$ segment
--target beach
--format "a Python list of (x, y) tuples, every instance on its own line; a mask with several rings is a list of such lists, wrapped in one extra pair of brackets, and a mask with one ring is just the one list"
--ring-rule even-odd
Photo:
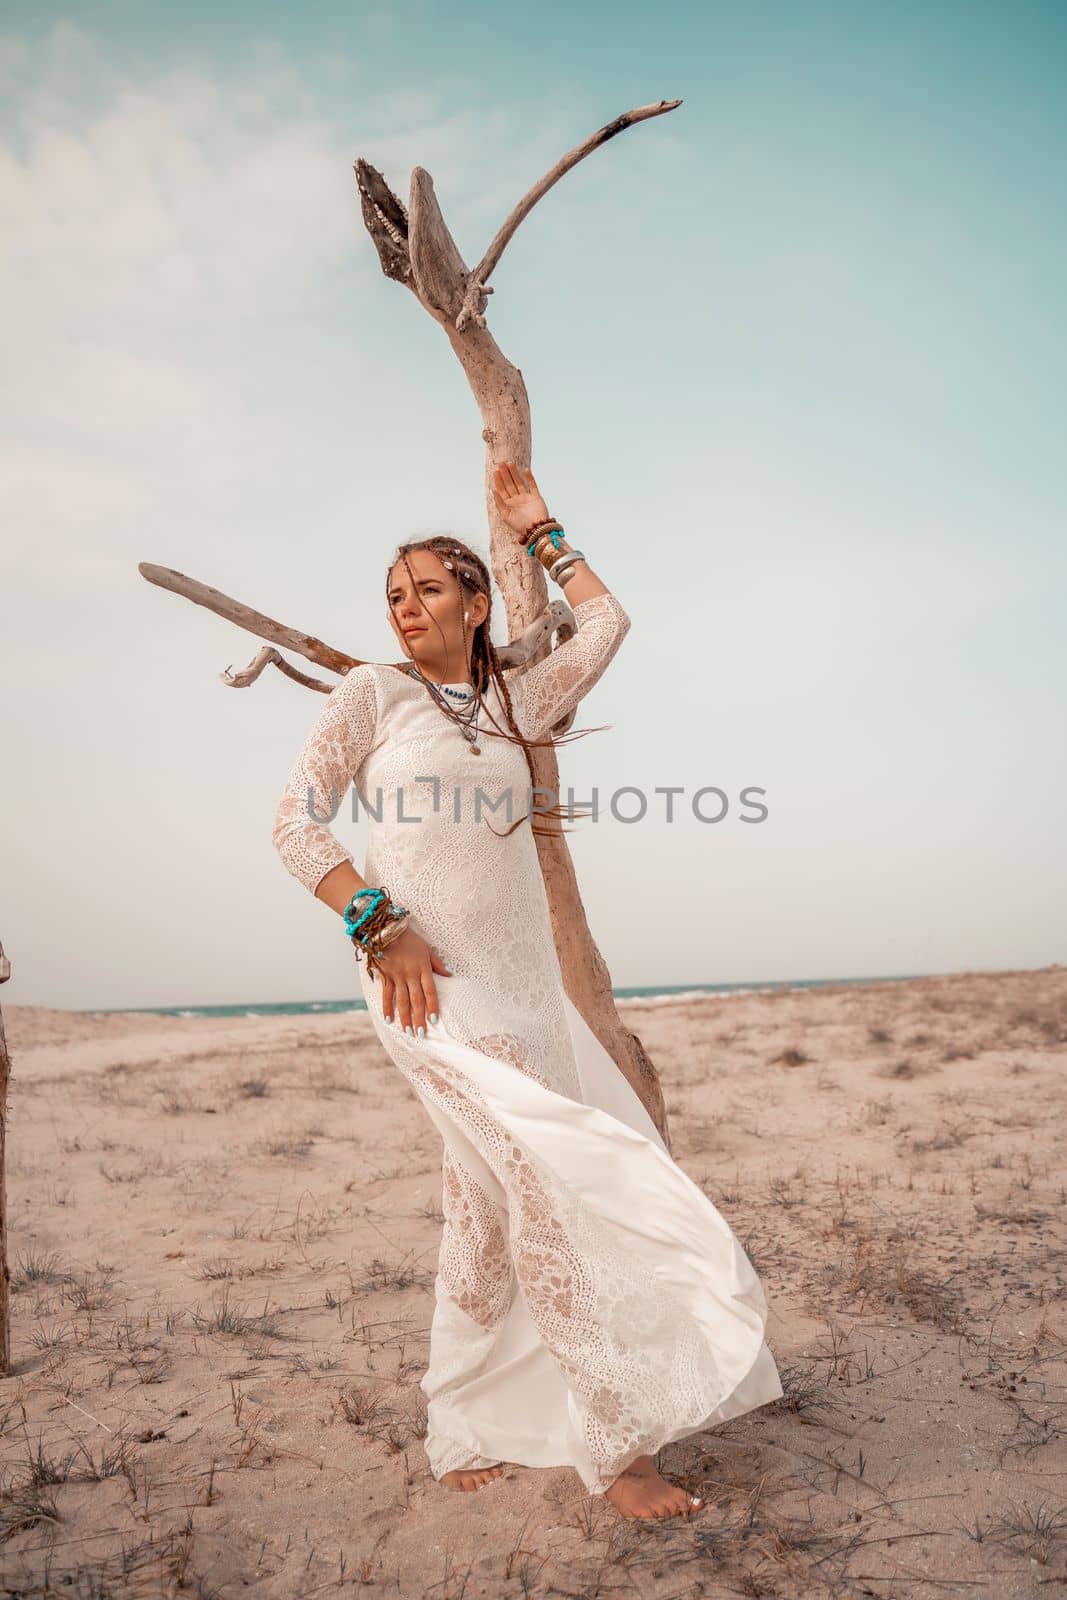
[(766, 1338), (782, 1372), (785, 1399), (666, 1448), (660, 1470), (708, 1502), (691, 1520), (624, 1523), (608, 1501), (588, 1497), (573, 1470), (517, 1467), (476, 1493), (451, 1492), (432, 1480), (422, 1446), (422, 1393), (441, 1217), (440, 1141), (424, 1110), (381, 1047), (365, 1012), (216, 1018), (68, 1012), (4, 1004), (11, 1067), (6, 1154), (13, 1371), (0, 1381), (0, 1593), (306, 1595), (348, 1590), (371, 1596), (654, 1596), (1049, 1595), (1067, 1580), (1067, 1346), (1063, 1081), (1067, 1058), (1067, 967), (618, 1003), (661, 1074), (675, 1158), (722, 1211), (760, 1273), (771, 1309)]

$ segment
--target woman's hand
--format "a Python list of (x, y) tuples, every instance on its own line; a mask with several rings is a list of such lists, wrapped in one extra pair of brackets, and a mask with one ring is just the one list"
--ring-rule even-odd
[[(493, 492), (497, 507), (505, 522), (523, 539), (529, 529), (551, 517), (537, 485), (531, 468), (525, 474), (511, 462), (498, 464), (494, 471)], [(524, 480), (529, 477), (529, 486)]]
[(383, 1014), (387, 1022), (398, 1021), (402, 1028), (425, 1029), (428, 1014), (438, 1015), (440, 1010), (433, 974), (453, 975), (429, 944), (410, 926), (393, 941), (376, 961), (376, 970), (382, 981)]

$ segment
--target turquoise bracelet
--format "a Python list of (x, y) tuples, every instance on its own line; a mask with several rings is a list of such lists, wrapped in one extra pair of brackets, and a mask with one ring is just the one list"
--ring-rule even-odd
[[(553, 546), (557, 551), (560, 547), (560, 543), (561, 539), (564, 535), (564, 530), (560, 528), (553, 528), (549, 530), (548, 535), (552, 542)], [(527, 548), (530, 556), (534, 556), (536, 545), (543, 536), (540, 532)]]
[[(396, 903), (388, 900), (388, 894), (381, 888), (375, 889), (368, 888), (355, 892), (342, 913), (348, 935), (352, 941), (366, 947), (367, 936), (361, 936), (359, 930), (379, 909), (383, 902), (388, 901), (390, 909), (388, 915), (393, 921), (409, 916), (407, 909)], [(366, 898), (369, 903), (360, 916), (356, 917), (356, 902)]]
[[(368, 889), (355, 892), (342, 912), (349, 936), (353, 938), (357, 937), (359, 929), (374, 912), (386, 897), (381, 889)], [(359, 918), (355, 918), (356, 901), (369, 897), (370, 903)]]

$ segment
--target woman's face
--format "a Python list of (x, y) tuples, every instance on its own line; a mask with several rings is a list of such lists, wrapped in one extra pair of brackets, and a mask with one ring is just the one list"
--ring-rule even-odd
[(468, 612), (466, 627), (468, 639), (487, 614), (488, 606), (485, 595), (471, 595), (460, 588), (459, 580), (431, 550), (413, 550), (392, 568), (387, 593), (391, 624), (405, 655), (421, 669), (440, 681), (467, 678), (470, 662), (464, 651), (464, 608)]

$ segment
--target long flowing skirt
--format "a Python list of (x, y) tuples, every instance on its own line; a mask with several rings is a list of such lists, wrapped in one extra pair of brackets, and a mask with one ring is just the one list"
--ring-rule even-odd
[(487, 1466), (500, 1461), (540, 1467), (571, 1465), (592, 1494), (602, 1494), (634, 1457), (778, 1399), (783, 1392), (766, 1338), (767, 1303), (760, 1281), (733, 1232), (716, 1207), (671, 1157), (642, 1103), (560, 986), (577, 1078), (563, 1094), (506, 1046), (477, 1048), (452, 1036), (443, 1020), (428, 1024), (425, 1038), (411, 1038), (381, 1017), (380, 983), (363, 980), (375, 1027), (441, 1133), (444, 1224), (438, 1261), (429, 1364), (421, 1385), (428, 1402), (427, 1456), (435, 1479), (454, 1468)]

